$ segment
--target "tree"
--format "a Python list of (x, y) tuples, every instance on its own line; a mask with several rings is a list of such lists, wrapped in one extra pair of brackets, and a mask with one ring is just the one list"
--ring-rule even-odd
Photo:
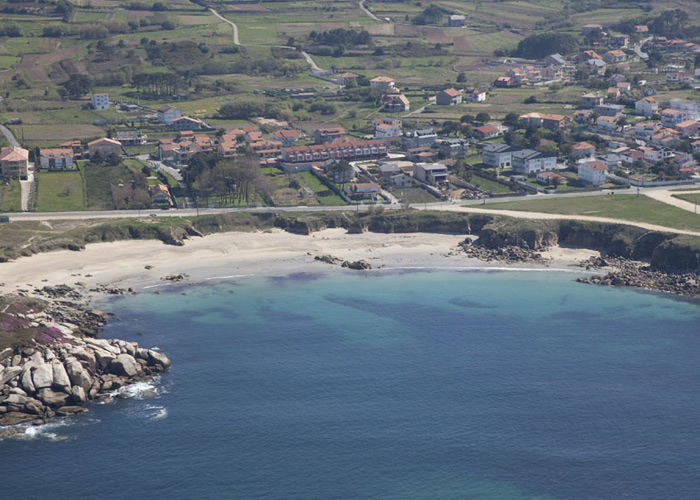
[(489, 114), (485, 112), (481, 112), (476, 115), (475, 119), (477, 122), (484, 123), (488, 122), (491, 118)]
[(460, 72), (457, 77), (456, 80), (457, 83), (465, 83), (467, 82), (467, 78), (465, 72)]
[(569, 54), (578, 51), (579, 45), (578, 41), (573, 35), (565, 33), (544, 33), (529, 36), (520, 41), (515, 52), (514, 56), (535, 59), (539, 59), (556, 52), (563, 55)]
[(72, 74), (69, 80), (62, 85), (66, 90), (69, 97), (73, 99), (76, 99), (90, 92), (92, 88), (92, 81), (87, 75), (77, 74)]
[(336, 183), (341, 184), (341, 189), (344, 188), (346, 182), (348, 182), (352, 177), (354, 170), (352, 166), (348, 161), (344, 160), (334, 161), (329, 168), (329, 173), (332, 179)]
[(503, 121), (503, 124), (508, 126), (515, 127), (519, 124), (519, 115), (516, 113), (508, 113), (505, 117)]

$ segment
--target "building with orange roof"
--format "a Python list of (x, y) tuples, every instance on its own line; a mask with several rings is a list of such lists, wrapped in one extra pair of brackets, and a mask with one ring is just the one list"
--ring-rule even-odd
[(108, 156), (113, 154), (119, 156), (122, 151), (122, 144), (118, 141), (104, 137), (88, 143), (88, 150), (90, 157), (98, 153), (103, 157)]
[(50, 149), (40, 149), (40, 169), (72, 170), (74, 167), (74, 154), (72, 148), (54, 148)]
[(14, 146), (12, 147), (3, 147), (0, 151), (0, 172), (5, 179), (12, 178), (18, 178), (22, 179), (27, 177), (28, 173), (29, 150), (23, 148)]
[(441, 91), (437, 93), (436, 98), (436, 105), (442, 105), (447, 106), (456, 105), (461, 103), (463, 98), (462, 92), (453, 88), (448, 88)]
[(355, 161), (381, 158), (387, 155), (387, 150), (386, 143), (382, 140), (378, 139), (368, 140), (357, 140), (344, 138), (340, 138), (328, 143), (305, 146), (297, 146), (286, 148), (282, 148), (281, 153), (282, 161), (287, 164), (303, 164), (320, 163), (335, 160), (340, 160)]

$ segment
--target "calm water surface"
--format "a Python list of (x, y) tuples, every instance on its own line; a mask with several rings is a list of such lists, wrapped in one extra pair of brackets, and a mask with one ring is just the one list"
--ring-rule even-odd
[(108, 304), (117, 315), (103, 334), (162, 348), (172, 359), (173, 367), (156, 385), (159, 397), (139, 397), (91, 407), (91, 412), (68, 421), (66, 425), (44, 427), (23, 439), (1, 441), (0, 498), (17, 499), (408, 499), (700, 499), (700, 306), (662, 295), (575, 284), (573, 274), (549, 272), (450, 272), (299, 274), (272, 278), (254, 277), (169, 289), (161, 295), (145, 293)]

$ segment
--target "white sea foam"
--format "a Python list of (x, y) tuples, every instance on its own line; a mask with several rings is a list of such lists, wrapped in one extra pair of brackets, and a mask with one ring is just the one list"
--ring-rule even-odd
[(168, 417), (168, 411), (166, 407), (162, 406), (153, 405), (149, 405), (145, 407), (146, 411), (150, 420), (160, 420), (164, 419)]
[(145, 286), (144, 285), (143, 289), (147, 289), (160, 287), (164, 287), (172, 285), (172, 283), (158, 283), (160, 284), (156, 284)]
[(389, 266), (376, 269), (379, 271), (400, 271), (404, 270), (431, 271), (441, 271), (445, 270), (450, 271), (473, 272), (488, 272), (493, 271), (506, 272), (510, 271), (525, 272), (555, 272), (578, 273), (585, 273), (586, 269), (577, 270), (562, 268), (539, 268), (517, 267), (480, 267), (466, 266), (462, 267), (458, 266), (404, 266), (390, 267)]
[(14, 435), (13, 438), (23, 440), (37, 440), (41, 439), (51, 441), (59, 441), (67, 439), (68, 437), (55, 432), (58, 428), (68, 426), (69, 422), (65, 420), (41, 425), (38, 426), (30, 425), (25, 428), (25, 432)]
[(109, 394), (110, 399), (119, 398), (131, 398), (139, 400), (154, 398), (160, 395), (159, 389), (157, 385), (160, 380), (160, 377), (155, 377), (152, 381), (146, 382), (139, 382), (122, 387), (114, 391)]
[(209, 280), (228, 279), (233, 279), (247, 277), (252, 276), (252, 274), (239, 274), (241, 275), (236, 275), (218, 276), (202, 278), (205, 280)]

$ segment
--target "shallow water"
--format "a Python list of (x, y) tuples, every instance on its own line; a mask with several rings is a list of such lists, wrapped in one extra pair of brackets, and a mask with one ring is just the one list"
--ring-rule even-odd
[(170, 286), (160, 295), (146, 293), (114, 301), (108, 308), (117, 315), (103, 334), (162, 348), (172, 359), (172, 369), (150, 387), (143, 386), (133, 397), (91, 407), (91, 412), (1, 443), (3, 498), (67, 498), (274, 499), (542, 499), (697, 499), (700, 471), (699, 397), (700, 306), (658, 294), (576, 284), (572, 274), (551, 272), (481, 272), (299, 273), (275, 277), (247, 277), (213, 280), (198, 286)]

